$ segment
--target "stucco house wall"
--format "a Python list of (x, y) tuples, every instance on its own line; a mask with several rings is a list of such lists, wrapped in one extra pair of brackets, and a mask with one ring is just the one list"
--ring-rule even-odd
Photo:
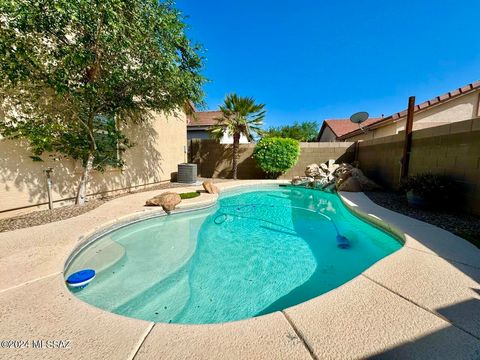
[[(111, 168), (102, 173), (97, 171), (93, 171), (88, 190), (89, 195), (109, 194), (147, 186), (170, 180), (173, 173), (177, 171), (177, 164), (187, 161), (186, 147), (187, 143), (186, 128), (186, 114), (179, 110), (175, 116), (155, 113), (151, 121), (141, 124), (133, 124), (124, 130), (134, 146), (121, 155), (127, 164), (121, 169)], [(47, 197), (45, 168), (52, 167), (53, 197), (56, 206), (70, 203), (75, 195), (82, 169), (81, 164), (71, 159), (54, 159), (46, 153), (43, 157), (44, 162), (35, 162), (31, 160), (28, 145), (24, 141), (0, 139), (0, 216), (5, 215), (5, 211), (34, 206), (46, 209)]]
[(332, 142), (336, 141), (336, 136), (331, 129), (327, 126), (322, 133), (319, 139), (317, 140), (320, 142)]
[[(415, 111), (413, 122), (413, 131), (418, 130), (472, 119), (480, 116), (479, 102), (480, 100), (480, 91), (476, 91), (466, 94), (437, 105), (432, 106), (424, 110)], [(405, 130), (406, 115), (394, 121), (381, 127), (369, 129), (366, 133), (351, 136), (347, 136), (345, 140), (347, 141), (368, 140), (397, 134), (401, 131)]]

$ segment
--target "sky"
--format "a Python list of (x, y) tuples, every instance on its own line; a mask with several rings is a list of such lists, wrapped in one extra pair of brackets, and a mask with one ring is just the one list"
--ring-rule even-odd
[(266, 104), (267, 113), (265, 127), (291, 124), (295, 121), (317, 121), (320, 125), (323, 119), (346, 118), (358, 111), (368, 111), (371, 117), (386, 116), (406, 108), (409, 96), (414, 95), (419, 103), (480, 79), (480, 0), (451, 1), (403, 0), (329, 0), (299, 0), (295, 1), (273, 0), (176, 0), (177, 7), (186, 17), (188, 37), (204, 46), (205, 67), (202, 73), (210, 80), (205, 86), (207, 109), (216, 109), (228, 93), (235, 92), (240, 95), (254, 97), (257, 102)]

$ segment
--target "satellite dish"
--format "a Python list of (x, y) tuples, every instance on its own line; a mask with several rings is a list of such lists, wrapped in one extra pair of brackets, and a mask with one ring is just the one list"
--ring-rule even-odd
[(368, 119), (369, 115), (368, 112), (357, 112), (350, 117), (350, 121), (357, 124), (361, 124), (363, 122)]
[(364, 129), (360, 124), (367, 120), (369, 116), (368, 112), (357, 112), (350, 117), (350, 121), (353, 123), (359, 124), (358, 125), (360, 129), (363, 133), (366, 133), (366, 129)]

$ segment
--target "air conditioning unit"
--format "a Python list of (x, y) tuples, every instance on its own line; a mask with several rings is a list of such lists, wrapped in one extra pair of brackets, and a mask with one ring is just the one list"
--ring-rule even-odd
[(180, 183), (187, 183), (189, 184), (198, 182), (197, 181), (197, 164), (185, 163), (178, 164), (177, 182)]

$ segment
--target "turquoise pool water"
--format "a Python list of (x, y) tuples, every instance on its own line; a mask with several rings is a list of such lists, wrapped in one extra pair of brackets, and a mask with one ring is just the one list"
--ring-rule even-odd
[[(356, 276), (382, 258), (400, 248), (401, 244), (393, 237), (352, 215), (344, 206), (337, 195), (306, 189), (283, 187), (277, 185), (242, 189), (223, 194), (215, 207), (140, 221), (108, 233), (81, 251), (68, 266), (66, 276), (81, 269), (94, 268), (98, 275), (86, 288), (74, 291), (77, 297), (97, 307), (122, 315), (151, 321), (196, 324), (226, 322), (252, 317), (280, 310), (303, 302), (337, 287)], [(342, 250), (337, 245), (339, 235), (348, 239), (350, 247)]]

